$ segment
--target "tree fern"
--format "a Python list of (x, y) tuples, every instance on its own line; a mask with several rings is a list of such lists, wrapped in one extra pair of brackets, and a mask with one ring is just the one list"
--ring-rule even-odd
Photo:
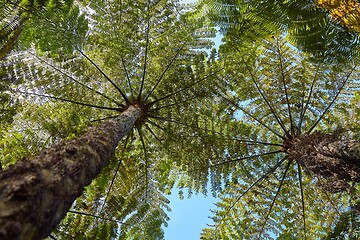
[[(324, 238), (349, 206), (347, 201), (352, 198), (349, 194), (328, 193), (347, 189), (337, 189), (337, 183), (324, 175), (317, 175), (301, 163), (307, 156), (299, 154), (294, 159), (287, 149), (287, 139), (304, 135), (310, 138), (321, 132), (326, 133), (336, 132), (336, 127), (344, 124), (342, 119), (347, 118), (354, 113), (355, 108), (349, 105), (351, 99), (348, 94), (338, 98), (344, 83), (357, 83), (357, 69), (340, 69), (336, 66), (312, 63), (297, 50), (282, 38), (275, 38), (270, 41), (266, 41), (256, 50), (242, 50), (241, 45), (236, 49), (233, 44), (222, 49), (228, 51), (228, 74), (224, 75), (225, 81), (233, 85), (231, 93), (218, 84), (218, 94), (234, 108), (243, 112), (243, 117), (239, 124), (245, 122), (252, 126), (250, 140), (256, 141), (253, 145), (246, 143), (248, 152), (235, 152), (228, 162), (233, 165), (233, 171), (225, 189), (220, 195), (221, 200), (214, 211), (214, 226), (203, 230), (202, 239), (242, 239), (248, 238), (255, 239)], [(339, 134), (341, 130), (336, 133), (345, 138), (356, 139), (357, 130)], [(256, 142), (265, 142), (274, 144), (263, 145)], [(285, 144), (277, 148), (276, 144)], [(355, 184), (357, 190), (358, 184), (354, 178)], [(325, 208), (327, 215), (322, 214)], [(318, 133), (311, 133), (316, 129)]]

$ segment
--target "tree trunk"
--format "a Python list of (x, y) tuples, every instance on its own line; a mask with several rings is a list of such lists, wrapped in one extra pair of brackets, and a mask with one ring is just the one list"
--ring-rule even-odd
[(132, 128), (141, 115), (141, 110), (137, 107), (131, 106), (115, 119), (108, 120), (88, 129), (84, 135), (78, 138), (63, 142), (43, 151), (33, 159), (23, 159), (0, 173), (0, 240), (39, 239), (47, 237), (64, 217), (75, 199), (81, 195), (84, 189), (100, 172), (103, 167), (107, 165), (119, 142)]
[(323, 155), (335, 158), (347, 159), (349, 161), (360, 161), (360, 143), (359, 141), (351, 140), (338, 140), (340, 141), (329, 142), (320, 146), (319, 145), (319, 150)]
[(360, 182), (360, 142), (353, 140), (340, 140), (337, 135), (323, 134), (318, 132), (313, 134), (298, 136), (289, 142), (287, 151), (290, 159), (296, 160), (309, 174), (323, 177), (325, 180), (325, 188), (330, 191), (335, 192), (342, 191), (349, 188), (349, 182)]
[[(20, 6), (20, 1), (17, 1), (7, 5), (5, 4), (0, 11), (0, 21), (1, 19), (0, 26), (0, 60), (6, 57), (13, 49), (22, 31), (24, 24), (28, 17), (23, 14), (23, 10)], [(8, 17), (9, 21), (6, 20)]]

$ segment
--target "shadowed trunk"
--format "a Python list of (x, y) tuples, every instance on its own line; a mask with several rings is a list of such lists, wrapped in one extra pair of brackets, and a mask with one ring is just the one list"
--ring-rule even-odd
[(5, 5), (1, 7), (0, 14), (0, 60), (6, 57), (8, 53), (12, 51), (20, 35), (25, 22), (29, 18), (23, 14), (23, 9), (19, 5), (21, 1), (17, 1), (12, 3), (5, 3)]
[(335, 135), (325, 134), (317, 132), (313, 134), (299, 136), (286, 143), (287, 153), (289, 154), (289, 158), (298, 161), (299, 163), (309, 174), (323, 177), (326, 181), (326, 189), (333, 192), (343, 191), (349, 187), (349, 182), (360, 182), (360, 142), (353, 140), (344, 140), (340, 139)]
[(20, 25), (22, 26), (17, 27), (13, 32), (4, 38), (4, 40), (2, 39), (0, 43), (0, 60), (1, 60), (7, 56), (13, 49), (22, 31), (22, 27), (24, 26)]
[(119, 142), (132, 128), (141, 115), (141, 110), (137, 107), (131, 106), (117, 118), (105, 121), (93, 127), (89, 128), (83, 136), (56, 145), (43, 151), (37, 156), (31, 159), (23, 159), (0, 173), (0, 239), (4, 240), (31, 239), (39, 239), (47, 237), (51, 232), (65, 216), (75, 199), (81, 195), (84, 189), (100, 172), (103, 167), (107, 165)]

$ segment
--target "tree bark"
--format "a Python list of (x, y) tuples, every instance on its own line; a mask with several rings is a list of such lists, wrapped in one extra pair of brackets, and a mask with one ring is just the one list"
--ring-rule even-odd
[(323, 177), (325, 180), (326, 189), (333, 192), (343, 191), (349, 188), (349, 182), (360, 182), (360, 142), (353, 140), (343, 140), (338, 138), (338, 136), (329, 134), (323, 134), (318, 132), (310, 135), (306, 135), (298, 136), (288, 143), (287, 153), (289, 154), (289, 158), (297, 161), (309, 174)]
[[(4, 21), (0, 29), (0, 60), (6, 57), (13, 49), (22, 31), (24, 24), (28, 17), (23, 15), (24, 11), (20, 6), (20, 1), (15, 1), (10, 4), (3, 6), (0, 13), (0, 18)], [(6, 17), (11, 20), (9, 22), (5, 21)]]
[(360, 161), (360, 143), (359, 141), (351, 140), (340, 140), (338, 141), (330, 142), (323, 144), (319, 147), (319, 151), (323, 154), (330, 157), (346, 159), (350, 161)]
[(93, 127), (89, 128), (83, 136), (63, 142), (43, 151), (37, 156), (31, 159), (24, 158), (15, 164), (0, 172), (0, 239), (4, 240), (31, 239), (42, 239), (49, 235), (64, 217), (74, 201), (100, 172), (102, 168), (108, 164), (119, 142), (132, 128), (141, 115), (140, 107), (131, 106), (117, 118), (105, 121)]

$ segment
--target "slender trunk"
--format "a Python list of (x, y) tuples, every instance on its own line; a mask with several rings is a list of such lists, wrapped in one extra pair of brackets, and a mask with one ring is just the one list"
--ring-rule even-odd
[(5, 42), (0, 42), (0, 60), (4, 59), (13, 49), (22, 31), (22, 26), (20, 26), (14, 30), (9, 37), (8, 35), (7, 38), (3, 41)]
[[(29, 18), (26, 16), (20, 6), (19, 8), (20, 1), (16, 1), (11, 4), (8, 4), (8, 6), (2, 7), (2, 11), (0, 13), (0, 20), (1, 18), (0, 27), (0, 60), (6, 57), (14, 48), (21, 33), (26, 20)], [(8, 23), (5, 19), (6, 18), (11, 19)]]
[(297, 137), (291, 141), (287, 150), (290, 158), (299, 162), (309, 174), (323, 177), (326, 181), (324, 187), (328, 190), (333, 192), (342, 191), (350, 187), (349, 182), (360, 182), (360, 142), (353, 140), (341, 140), (335, 135), (323, 134), (318, 132), (310, 135), (305, 135)]
[(43, 151), (33, 159), (23, 159), (0, 173), (0, 239), (4, 240), (31, 239), (39, 239), (47, 237), (51, 232), (65, 216), (75, 199), (81, 195), (84, 189), (100, 172), (103, 167), (107, 165), (119, 142), (132, 128), (141, 115), (140, 108), (131, 106), (117, 118), (105, 121), (98, 125), (89, 128), (83, 136), (56, 145)]

